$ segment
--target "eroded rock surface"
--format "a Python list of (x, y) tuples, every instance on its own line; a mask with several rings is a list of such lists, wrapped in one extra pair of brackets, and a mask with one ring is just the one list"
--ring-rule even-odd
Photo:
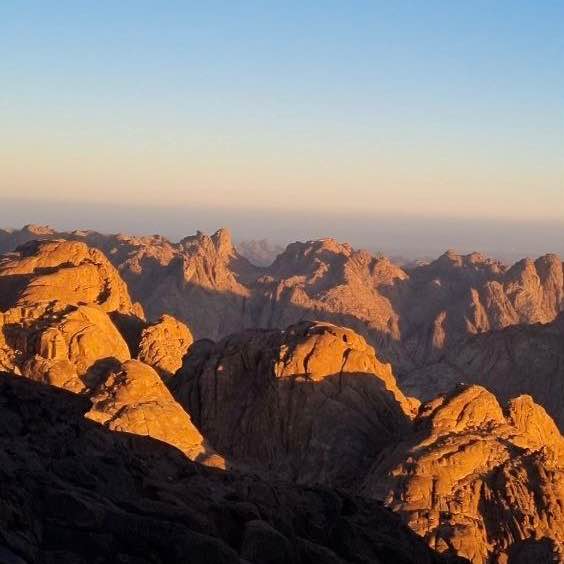
[(254, 267), (236, 251), (228, 230), (222, 229), (210, 236), (200, 232), (175, 244), (160, 236), (140, 237), (124, 235), (105, 235), (90, 231), (57, 233), (48, 228), (29, 226), (20, 232), (12, 232), (4, 237), (4, 248), (32, 236), (33, 231), (41, 238), (60, 237), (84, 242), (103, 250), (125, 279), (135, 299), (142, 302), (151, 321), (168, 313), (187, 323), (196, 338), (218, 339), (247, 328), (283, 328), (303, 320), (323, 320), (354, 329), (376, 347), (384, 360), (392, 362), (399, 380), (409, 377), (410, 373), (441, 361), (444, 355), (470, 336), (521, 324), (549, 323), (564, 309), (564, 278), (562, 260), (552, 253), (536, 259), (525, 259), (509, 267), (478, 253), (462, 255), (450, 250), (435, 261), (407, 269), (401, 268), (387, 259), (330, 239), (290, 244), (269, 267)]
[(224, 467), (224, 461), (212, 451), (204, 446), (204, 439), (192, 423), (189, 416), (174, 399), (154, 369), (138, 360), (129, 360), (121, 365), (119, 369), (110, 372), (104, 382), (100, 384), (91, 396), (92, 408), (85, 416), (102, 424), (111, 430), (127, 432), (153, 437), (176, 447), (186, 454), (191, 459), (217, 466)]
[(550, 546), (550, 562), (564, 562), (564, 440), (553, 421), (542, 407), (534, 403), (530, 396), (521, 396), (509, 402), (504, 412), (493, 394), (479, 386), (471, 386), (446, 396), (441, 396), (422, 406), (411, 436), (398, 445), (384, 452), (369, 474), (363, 490), (365, 494), (386, 500), (387, 505), (403, 516), (405, 522), (439, 552), (460, 554), (476, 564), (494, 562), (526, 562), (527, 546), (539, 541)]
[[(189, 416), (174, 400), (158, 374), (147, 364), (132, 360), (128, 345), (111, 319), (109, 313), (133, 320), (142, 327), (141, 309), (132, 303), (125, 284), (115, 269), (99, 251), (90, 249), (83, 242), (52, 241), (29, 243), (0, 261), (0, 284), (7, 290), (3, 297), (7, 308), (0, 316), (1, 340), (0, 362), (4, 369), (13, 370), (32, 380), (89, 396), (94, 404), (88, 416), (113, 429), (153, 437), (178, 447), (188, 456), (208, 464), (223, 466), (225, 461), (204, 445), (204, 440), (192, 423)], [(191, 342), (190, 330), (170, 316), (142, 330), (137, 348), (141, 357), (167, 375), (180, 365), (182, 356)]]
[(229, 337), (217, 344), (202, 340), (193, 345), (182, 368), (171, 383), (174, 395), (192, 416), (198, 427), (215, 448), (235, 462), (304, 483), (321, 483), (351, 486), (363, 473), (384, 446), (399, 439), (409, 428), (417, 403), (405, 397), (398, 388), (389, 365), (381, 364), (366, 341), (351, 330), (324, 323), (302, 323), (281, 331), (249, 331)]
[(125, 284), (115, 269), (100, 251), (88, 248), (84, 243), (65, 241), (30, 241), (13, 253), (3, 256), (0, 260), (0, 331), (0, 362), (4, 369), (17, 371), (31, 378), (76, 391), (81, 391), (96, 383), (97, 379), (107, 367), (131, 358), (128, 346), (110, 319), (109, 312), (142, 317), (142, 307), (132, 302)]
[(84, 391), (95, 386), (108, 369), (130, 358), (129, 350), (126, 343), (108, 316), (100, 307), (93, 305), (82, 305), (77, 307), (69, 306), (60, 311), (51, 313), (46, 319), (34, 320), (28, 327), (25, 322), (14, 330), (22, 336), (20, 348), (23, 357), (28, 359), (23, 364), (22, 373), (27, 377), (74, 391)]
[(135, 298), (143, 303), (149, 319), (155, 320), (167, 313), (186, 323), (197, 338), (207, 337), (216, 339), (240, 330), (247, 326), (245, 320), (251, 321), (246, 309), (251, 291), (249, 285), (262, 271), (238, 254), (232, 243), (230, 233), (223, 228), (210, 236), (199, 232), (194, 236), (186, 237), (177, 243), (172, 243), (161, 237), (135, 237), (123, 235), (113, 236), (103, 239), (91, 233), (83, 235), (89, 241), (103, 249), (119, 270)]
[(91, 248), (80, 242), (55, 240), (53, 241), (31, 241), (20, 247), (18, 251), (4, 256), (0, 262), (0, 287), (4, 309), (7, 303), (12, 307), (33, 307), (42, 303), (56, 300), (66, 304), (97, 304), (106, 312), (118, 311), (124, 313), (142, 316), (143, 312), (140, 306), (132, 303), (126, 286), (116, 270), (101, 251)]
[(163, 315), (158, 322), (149, 325), (142, 331), (139, 346), (138, 358), (142, 361), (156, 369), (163, 380), (168, 380), (177, 372), (182, 365), (183, 358), (194, 339), (188, 327), (183, 323), (168, 315)]
[(548, 411), (557, 423), (561, 431), (564, 431), (564, 314), (560, 314), (553, 322), (545, 324), (523, 325), (509, 327), (503, 330), (481, 334), (465, 341), (450, 351), (436, 364), (414, 371), (402, 383), (402, 388), (416, 396), (426, 400), (440, 393), (444, 393), (461, 381), (485, 386), (501, 400), (506, 401), (521, 394), (529, 394)]

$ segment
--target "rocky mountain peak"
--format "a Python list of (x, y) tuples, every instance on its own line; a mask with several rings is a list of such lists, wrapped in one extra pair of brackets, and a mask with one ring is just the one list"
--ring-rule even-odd
[[(197, 426), (217, 449), (234, 463), (246, 465), (302, 482), (316, 481), (328, 484), (352, 484), (365, 472), (372, 458), (409, 428), (418, 403), (405, 397), (398, 388), (390, 367), (378, 361), (372, 347), (352, 330), (321, 322), (302, 322), (283, 330), (251, 330), (233, 335), (215, 344), (208, 342), (194, 343), (181, 369), (172, 380), (171, 387), (176, 398), (192, 415)], [(324, 456), (328, 452), (335, 453), (330, 457)]]
[(59, 302), (67, 304), (95, 303), (107, 312), (118, 311), (139, 316), (143, 315), (141, 306), (132, 302), (127, 288), (117, 271), (100, 250), (90, 248), (83, 242), (61, 240), (35, 240), (18, 247), (17, 251), (0, 259), (0, 285), (4, 285), (5, 290), (2, 297), (4, 304), (14, 306), (32, 306), (42, 302)]
[(40, 236), (50, 236), (55, 234), (56, 232), (54, 229), (47, 225), (27, 224), (21, 230), (25, 232), (33, 235)]
[(447, 269), (473, 269), (486, 270), (495, 273), (501, 272), (504, 268), (500, 262), (494, 259), (490, 258), (479, 252), (473, 252), (465, 255), (461, 254), (454, 250), (450, 249), (430, 264)]
[(197, 231), (195, 235), (186, 237), (180, 241), (179, 245), (191, 254), (200, 254), (208, 256), (210, 258), (214, 257), (222, 261), (228, 260), (234, 256), (236, 252), (232, 242), (232, 237), (230, 231), (225, 228), (221, 228), (211, 235), (207, 235), (201, 231)]
[[(534, 402), (533, 398), (529, 395), (522, 395), (513, 399), (508, 402), (508, 419), (512, 425), (528, 438), (531, 443), (536, 443), (538, 447), (547, 446), (553, 448), (559, 455), (564, 456), (564, 439), (554, 421), (542, 406)], [(562, 460), (564, 466), (564, 458)]]
[[(365, 480), (364, 494), (386, 497), (388, 505), (403, 516), (405, 521), (439, 552), (464, 556), (474, 564), (512, 562), (523, 541), (545, 538), (549, 546), (547, 552), (541, 550), (540, 561), (560, 562), (564, 537), (564, 513), (560, 502), (564, 488), (564, 460), (562, 456), (562, 438), (550, 416), (528, 396), (522, 396), (509, 402), (504, 413), (495, 396), (480, 386), (460, 386), (457, 390), (423, 406), (414, 426), (412, 435), (399, 445), (385, 450)], [(516, 562), (529, 562), (533, 560), (525, 559)]]
[(230, 231), (226, 228), (220, 228), (210, 237), (217, 251), (220, 256), (232, 256), (234, 253), (234, 248), (232, 240), (232, 235)]
[(468, 429), (478, 429), (485, 425), (498, 424), (504, 422), (503, 412), (495, 396), (483, 387), (475, 385), (466, 386), (460, 385), (448, 395), (440, 396), (427, 405), (422, 407), (420, 418), (423, 416), (429, 420), (434, 434), (457, 432), (461, 432)]
[(290, 278), (296, 276), (317, 277), (324, 276), (327, 271), (336, 269), (341, 271), (345, 262), (350, 258), (353, 253), (352, 247), (346, 243), (342, 244), (331, 238), (292, 243), (287, 246), (286, 250), (279, 254), (273, 263), (267, 270), (269, 274), (275, 278)]

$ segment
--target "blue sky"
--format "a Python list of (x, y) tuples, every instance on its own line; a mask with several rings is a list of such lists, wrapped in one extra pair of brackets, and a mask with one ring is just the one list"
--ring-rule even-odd
[(443, 217), (564, 220), (564, 1), (373, 1), (275, 2), (77, 1), (8, 2), (0, 4), (0, 118), (0, 193), (8, 196), (81, 202), (134, 201), (141, 205), (200, 206), (277, 211), (285, 215), (297, 210), (313, 213), (406, 214)]

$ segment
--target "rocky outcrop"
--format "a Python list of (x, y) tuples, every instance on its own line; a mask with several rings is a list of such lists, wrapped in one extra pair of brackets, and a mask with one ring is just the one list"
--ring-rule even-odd
[[(5, 281), (11, 290), (3, 296), (8, 308), (0, 317), (2, 333), (0, 361), (4, 368), (16, 371), (29, 379), (89, 396), (94, 404), (88, 416), (111, 429), (150, 436), (176, 446), (189, 457), (210, 465), (224, 466), (224, 461), (204, 445), (204, 440), (192, 423), (188, 414), (175, 402), (159, 376), (151, 367), (141, 361), (131, 360), (130, 349), (109, 315), (119, 315), (143, 326), (142, 310), (132, 303), (125, 284), (117, 272), (100, 251), (91, 249), (81, 242), (52, 241), (28, 243), (16, 253), (6, 256), (0, 263), (0, 284)], [(140, 357), (167, 375), (176, 370), (192, 339), (189, 330), (171, 317), (167, 316), (142, 330), (139, 342), (135, 345)], [(10, 284), (15, 277), (17, 284)]]
[(81, 237), (103, 250), (118, 269), (135, 298), (142, 301), (149, 319), (156, 320), (164, 314), (171, 314), (188, 325), (197, 338), (207, 337), (218, 338), (244, 328), (245, 309), (250, 293), (249, 284), (258, 274), (260, 270), (238, 254), (232, 243), (230, 233), (224, 228), (209, 236), (199, 232), (194, 236), (184, 238), (178, 243), (171, 243), (161, 236), (137, 237), (122, 235), (105, 237), (89, 232), (71, 237)]
[(138, 348), (138, 359), (155, 368), (163, 380), (168, 380), (177, 372), (182, 365), (182, 360), (194, 340), (192, 335), (187, 326), (173, 317), (165, 314), (155, 323), (149, 325), (142, 331)]
[(204, 446), (204, 439), (192, 423), (189, 416), (174, 399), (154, 369), (138, 360), (129, 360), (121, 365), (120, 369), (110, 372), (104, 382), (100, 384), (91, 396), (92, 408), (85, 416), (102, 424), (111, 430), (126, 432), (153, 437), (176, 447), (186, 454), (189, 458), (215, 466), (224, 467), (224, 461), (212, 451)]
[(128, 562), (162, 564), (170, 562), (213, 563), (221, 564), (279, 562), (291, 564), (324, 563), (373, 563), (438, 564), (445, 559), (435, 554), (394, 515), (378, 503), (325, 489), (268, 483), (258, 478), (208, 469), (189, 461), (179, 450), (153, 439), (120, 432), (112, 432), (82, 416), (90, 405), (86, 398), (21, 378), (0, 373), (0, 559), (4, 562), (37, 564), (108, 562)]
[(534, 403), (530, 396), (521, 396), (509, 402), (504, 413), (495, 396), (481, 387), (471, 386), (437, 398), (422, 406), (411, 435), (399, 445), (384, 451), (370, 472), (363, 489), (364, 494), (386, 499), (387, 505), (403, 516), (405, 522), (439, 552), (456, 554), (467, 557), (475, 564), (517, 562), (529, 562), (516, 554), (528, 543), (548, 543), (552, 556), (545, 562), (561, 562), (564, 558), (564, 512), (562, 506), (564, 495), (564, 441), (555, 424), (542, 407)]
[(28, 377), (79, 392), (94, 384), (107, 367), (130, 358), (129, 348), (107, 314), (116, 313), (133, 316), (142, 315), (142, 308), (131, 301), (125, 284), (115, 269), (100, 251), (88, 248), (84, 243), (64, 241), (32, 241), (0, 259), (0, 290), (3, 311), (0, 315), (1, 349), (0, 361), (5, 369), (16, 370)]
[(379, 363), (371, 346), (351, 330), (324, 323), (302, 323), (281, 331), (248, 331), (228, 338), (216, 344), (206, 341), (196, 342), (191, 348), (183, 366), (171, 382), (173, 394), (192, 416), (197, 426), (216, 449), (236, 463), (304, 483), (321, 483), (351, 487), (363, 474), (384, 446), (399, 439), (408, 429), (417, 404), (403, 395), (396, 385), (390, 366)]
[(94, 387), (107, 370), (130, 358), (128, 347), (108, 316), (100, 307), (83, 305), (68, 307), (58, 312), (54, 311), (44, 318), (35, 321), (27, 327), (25, 323), (13, 330), (21, 335), (19, 350), (27, 360), (23, 363), (22, 372), (26, 377), (78, 392)]
[(410, 372), (409, 363), (413, 367), (421, 367), (439, 360), (447, 349), (457, 345), (469, 336), (518, 324), (545, 323), (555, 319), (564, 306), (563, 264), (560, 258), (554, 255), (547, 255), (534, 261), (528, 259), (521, 261), (510, 268), (476, 253), (462, 256), (450, 251), (432, 263), (412, 270), (403, 299), (396, 304), (402, 326), (402, 347), (405, 356), (403, 372)]
[(48, 226), (29, 224), (20, 229), (0, 229), (0, 254), (15, 250), (19, 246), (24, 244), (31, 240), (40, 240), (44, 239), (49, 240), (57, 237), (57, 233), (56, 230)]
[(380, 363), (364, 339), (350, 330), (320, 322), (299, 324), (282, 331), (248, 331), (215, 344), (209, 341), (196, 342), (171, 384), (174, 395), (191, 412), (200, 429), (217, 449), (242, 466), (302, 483), (323, 483), (344, 487), (378, 499), (383, 499), (410, 527), (441, 553), (466, 557), (475, 564), (521, 562), (540, 554), (548, 563), (564, 560), (564, 517), (560, 503), (564, 497), (564, 440), (553, 420), (530, 396), (519, 396), (502, 408), (494, 395), (481, 386), (462, 387), (420, 406), (416, 417), (417, 404), (399, 392), (389, 366)]
[[(384, 360), (391, 362), (400, 381), (416, 371), (440, 361), (446, 353), (473, 335), (517, 325), (552, 322), (564, 306), (564, 279), (561, 259), (555, 255), (546, 255), (535, 260), (525, 259), (510, 267), (476, 253), (462, 256), (451, 250), (434, 261), (405, 270), (383, 257), (376, 257), (331, 239), (290, 244), (268, 267), (253, 267), (233, 246), (229, 232), (222, 228), (210, 237), (200, 232), (175, 244), (160, 236), (138, 237), (123, 235), (104, 235), (89, 231), (58, 233), (35, 226), (39, 237), (61, 237), (84, 242), (103, 250), (125, 279), (135, 299), (142, 302), (151, 321), (169, 313), (189, 325), (196, 338), (218, 339), (247, 328), (283, 328), (303, 320), (322, 320), (352, 328), (375, 346)], [(28, 227), (19, 234), (11, 231), (11, 241), (31, 236)]]
[(32, 241), (19, 248), (17, 252), (10, 255), (5, 255), (0, 262), (0, 286), (3, 309), (7, 306), (25, 308), (34, 307), (47, 302), (56, 301), (67, 304), (77, 305), (85, 303), (97, 305), (106, 312), (118, 311), (125, 314), (144, 315), (141, 306), (132, 303), (125, 283), (103, 253), (80, 242), (56, 241)]
[(504, 402), (521, 394), (530, 394), (537, 403), (541, 404), (556, 421), (561, 431), (564, 431), (564, 313), (549, 324), (519, 325), (474, 336), (448, 351), (438, 363), (412, 372), (402, 383), (402, 389), (426, 401), (439, 393), (445, 393), (460, 381), (485, 386)]
[[(393, 301), (396, 297), (396, 286), (408, 278), (408, 274), (385, 258), (371, 256), (367, 251), (357, 251), (348, 245), (339, 243), (331, 238), (318, 241), (291, 244), (287, 248), (255, 283), (253, 287), (253, 310), (255, 317), (255, 324), (262, 327), (283, 327), (305, 320), (322, 320), (351, 328), (366, 338), (381, 351), (393, 351), (400, 338), (399, 318), (394, 309)], [(391, 352), (390, 358), (396, 354)]]

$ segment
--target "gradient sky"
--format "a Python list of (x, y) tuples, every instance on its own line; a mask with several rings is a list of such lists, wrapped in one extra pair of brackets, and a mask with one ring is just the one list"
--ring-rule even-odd
[[(373, 1), (199, 2), (177, 1), (10, 1), (0, 2), (0, 194), (8, 198), (124, 205), (216, 208), (233, 212), (255, 210), (290, 216), (294, 213), (353, 217), (357, 213), (377, 220), (385, 214), (406, 214), (426, 218), (483, 218), (510, 221), (564, 221), (564, 4), (561, 0)], [(0, 224), (11, 219), (0, 211)]]

